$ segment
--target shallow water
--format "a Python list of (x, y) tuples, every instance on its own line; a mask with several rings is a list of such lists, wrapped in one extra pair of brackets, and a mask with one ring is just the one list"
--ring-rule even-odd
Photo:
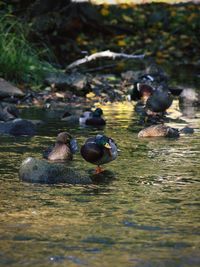
[[(193, 135), (183, 136), (178, 139), (169, 139), (159, 138), (143, 140), (136, 137), (140, 127), (137, 123), (138, 118), (134, 113), (132, 104), (124, 104), (110, 104), (103, 107), (107, 124), (103, 130), (92, 128), (83, 128), (75, 125), (70, 127), (64, 122), (60, 122), (56, 116), (37, 108), (23, 111), (23, 116), (38, 119), (44, 119), (47, 123), (39, 128), (38, 135), (32, 138), (24, 137), (17, 138), (1, 136), (0, 157), (0, 186), (1, 190), (0, 221), (0, 266), (35, 266), (39, 267), (54, 266), (121, 266), (125, 267), (138, 266), (200, 266), (200, 255), (199, 251), (200, 239), (200, 214), (199, 207), (200, 185), (199, 180), (200, 164), (200, 113), (196, 113), (196, 118), (190, 120), (190, 124), (196, 128)], [(21, 161), (29, 156), (40, 157), (44, 148), (54, 142), (56, 134), (64, 130), (68, 130), (77, 138), (79, 145), (83, 143), (86, 137), (102, 132), (116, 140), (121, 151), (118, 159), (104, 166), (107, 172), (105, 181), (86, 186), (29, 184), (19, 181), (18, 172)], [(84, 161), (78, 153), (72, 165), (81, 170), (91, 170), (95, 167)], [(182, 122), (182, 127), (187, 123)]]

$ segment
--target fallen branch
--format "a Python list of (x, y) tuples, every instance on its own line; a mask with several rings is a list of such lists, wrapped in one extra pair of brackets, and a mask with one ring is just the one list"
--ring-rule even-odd
[(98, 58), (102, 58), (106, 57), (114, 59), (118, 58), (135, 59), (142, 59), (146, 56), (144, 54), (138, 55), (131, 55), (123, 53), (118, 53), (112, 52), (109, 50), (105, 50), (107, 51), (98, 52), (88, 56), (86, 56), (83, 58), (75, 61), (69, 65), (68, 64), (67, 69), (71, 69), (80, 65), (86, 63), (90, 61), (95, 60)]

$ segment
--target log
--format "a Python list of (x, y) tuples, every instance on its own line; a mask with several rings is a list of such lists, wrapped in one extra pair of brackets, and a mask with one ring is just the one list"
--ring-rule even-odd
[(88, 56), (88, 55), (81, 59), (79, 59), (68, 65), (66, 69), (68, 69), (66, 70), (72, 69), (82, 64), (89, 62), (93, 60), (95, 60), (99, 58), (109, 58), (113, 59), (113, 60), (117, 58), (134, 59), (143, 59), (145, 56), (145, 54), (138, 55), (121, 53), (116, 53), (109, 50), (104, 51), (98, 52)]

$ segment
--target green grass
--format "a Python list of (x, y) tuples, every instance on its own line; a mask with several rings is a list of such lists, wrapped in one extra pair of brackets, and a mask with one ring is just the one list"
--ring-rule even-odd
[(41, 83), (46, 73), (51, 71), (55, 71), (51, 65), (44, 61), (40, 61), (41, 53), (35, 48), (27, 41), (27, 37), (29, 30), (27, 26), (26, 27), (13, 16), (9, 15), (5, 15), (0, 18), (0, 76), (8, 80), (14, 81), (20, 83), (26, 83), (34, 85)]

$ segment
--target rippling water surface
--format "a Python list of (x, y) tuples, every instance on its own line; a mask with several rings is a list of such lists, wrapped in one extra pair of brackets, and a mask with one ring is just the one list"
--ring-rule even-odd
[[(18, 172), (21, 161), (28, 156), (41, 157), (41, 151), (55, 140), (55, 136), (59, 131), (68, 130), (75, 136), (81, 145), (88, 136), (92, 136), (100, 130), (92, 128), (82, 128), (75, 125), (70, 127), (65, 123), (37, 108), (24, 112), (24, 116), (28, 116), (37, 119), (42, 118), (48, 122), (39, 129), (38, 135), (32, 138), (24, 137), (19, 138), (0, 136), (0, 186), (1, 190), (0, 203), (0, 266), (35, 266), (39, 267), (54, 266), (122, 266), (126, 267), (137, 266), (200, 266), (200, 253), (199, 249), (200, 241), (200, 212), (199, 207), (200, 185), (199, 181), (200, 171), (200, 112), (191, 122), (195, 128), (195, 133), (178, 139), (170, 139), (159, 138), (144, 140), (137, 138), (137, 133), (141, 127), (137, 125), (137, 118), (134, 113), (132, 104), (109, 104), (103, 107), (107, 122), (107, 126), (101, 131), (115, 139), (121, 151), (118, 159), (105, 166), (108, 176), (100, 183), (86, 186), (29, 184), (19, 181)], [(94, 167), (82, 159), (80, 155), (76, 154), (73, 167), (83, 170), (90, 170)]]

